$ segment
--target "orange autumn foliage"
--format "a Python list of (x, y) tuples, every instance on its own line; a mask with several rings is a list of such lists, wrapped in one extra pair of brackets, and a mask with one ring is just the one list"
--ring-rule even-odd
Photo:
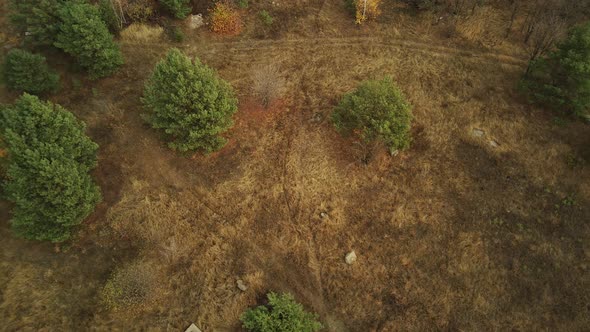
[(356, 23), (359, 24), (369, 19), (373, 19), (377, 17), (381, 14), (380, 5), (383, 0), (356, 0)]
[(235, 35), (239, 34), (242, 29), (242, 21), (239, 13), (230, 3), (223, 1), (217, 3), (211, 11), (210, 14), (211, 26), (211, 30), (216, 33), (224, 34), (229, 35)]

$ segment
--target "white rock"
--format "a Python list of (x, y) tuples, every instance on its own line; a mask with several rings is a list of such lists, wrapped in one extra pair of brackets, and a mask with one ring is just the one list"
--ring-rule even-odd
[(495, 148), (499, 146), (499, 143), (494, 140), (490, 140), (490, 145)]
[(184, 331), (187, 332), (203, 332), (193, 323)]
[(188, 19), (189, 23), (189, 28), (192, 29), (196, 29), (204, 25), (204, 22), (202, 14), (199, 14), (195, 15), (190, 15)]
[(345, 256), (345, 262), (349, 265), (353, 264), (357, 260), (357, 256), (354, 250), (350, 252)]
[(484, 131), (480, 129), (476, 129), (478, 128), (472, 130), (472, 134), (477, 137), (482, 137), (484, 135)]
[(328, 217), (328, 214), (325, 212), (321, 212), (320, 215), (321, 218), (324, 219)]
[(236, 283), (238, 288), (242, 291), (245, 292), (247, 289), (247, 287), (241, 279), (238, 279)]

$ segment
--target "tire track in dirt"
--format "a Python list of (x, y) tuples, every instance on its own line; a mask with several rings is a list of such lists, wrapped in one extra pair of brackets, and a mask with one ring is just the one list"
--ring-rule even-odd
[[(207, 43), (207, 50), (199, 49), (199, 44), (183, 48), (193, 53), (217, 54), (221, 51), (234, 53), (238, 56), (250, 57), (242, 52), (256, 51), (268, 53), (270, 51), (297, 51), (303, 54), (305, 50), (319, 46), (327, 48), (344, 48), (349, 49), (353, 47), (376, 47), (409, 50), (422, 53), (428, 55), (444, 57), (458, 57), (479, 61), (504, 64), (521, 67), (526, 65), (526, 58), (511, 54), (487, 51), (479, 49), (467, 49), (434, 44), (424, 41), (411, 41), (387, 37), (322, 37), (274, 40), (244, 40)], [(161, 43), (144, 43), (122, 42), (121, 44), (136, 47), (162, 48), (168, 46)]]

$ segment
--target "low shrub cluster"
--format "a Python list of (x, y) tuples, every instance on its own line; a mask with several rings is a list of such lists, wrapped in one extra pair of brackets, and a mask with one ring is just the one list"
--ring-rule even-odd
[(356, 23), (359, 24), (369, 19), (373, 19), (377, 17), (382, 13), (380, 8), (382, 0), (344, 0), (346, 8), (355, 16)]
[(248, 310), (241, 316), (241, 320), (245, 329), (252, 332), (312, 332), (320, 330), (323, 326), (317, 320), (317, 316), (304, 310), (303, 306), (295, 301), (292, 295), (288, 294), (277, 294), (272, 292), (267, 295), (268, 301), (268, 305), (260, 306)]
[(187, 17), (188, 14), (190, 14), (192, 9), (190, 5), (190, 0), (159, 0), (162, 6), (175, 17), (179, 19), (183, 19)]
[(10, 228), (18, 235), (28, 239), (61, 242), (70, 238), (72, 228), (82, 222), (92, 211), (101, 198), (99, 190), (88, 173), (96, 166), (96, 152), (99, 147), (84, 134), (85, 126), (61, 106), (39, 100), (36, 96), (25, 94), (12, 105), (0, 107), (0, 134), (8, 151), (8, 163), (4, 188), (5, 196), (14, 203), (13, 215)]
[(266, 10), (262, 10), (259, 14), (260, 19), (264, 25), (269, 26), (273, 24), (274, 20), (274, 19)]
[(257, 67), (252, 74), (252, 89), (253, 93), (264, 107), (267, 108), (271, 105), (273, 101), (281, 97), (284, 93), (286, 82), (280, 75), (279, 68), (275, 65), (267, 65), (265, 66)]
[(144, 23), (150, 20), (155, 16), (156, 12), (155, 7), (156, 5), (155, 0), (129, 0), (124, 3), (123, 7), (123, 11), (130, 22)]
[(39, 94), (50, 91), (54, 91), (58, 88), (59, 82), (59, 75), (49, 69), (45, 59), (42, 55), (34, 54), (24, 50), (18, 49), (12, 49), (6, 56), (2, 69), (2, 77), (4, 82), (10, 89), (33, 94)]
[(249, 1), (247, 0), (237, 0), (237, 4), (239, 8), (244, 9), (248, 8), (249, 6)]
[(156, 282), (155, 269), (151, 266), (145, 263), (139, 262), (135, 262), (115, 271), (107, 281), (100, 294), (103, 304), (110, 309), (117, 310), (133, 306), (140, 306), (155, 297)]
[(358, 136), (363, 142), (368, 143), (376, 141), (381, 141), (388, 147), (391, 153), (408, 148), (410, 144), (410, 130), (412, 117), (410, 104), (407, 103), (401, 91), (395, 85), (391, 79), (387, 78), (382, 80), (372, 80), (363, 82), (355, 91), (345, 95), (335, 109), (332, 115), (332, 120), (337, 130), (342, 133), (348, 135), (352, 134)]
[(235, 35), (240, 33), (242, 29), (242, 21), (239, 13), (229, 2), (221, 1), (216, 3), (210, 13), (211, 30), (217, 33), (231, 35)]

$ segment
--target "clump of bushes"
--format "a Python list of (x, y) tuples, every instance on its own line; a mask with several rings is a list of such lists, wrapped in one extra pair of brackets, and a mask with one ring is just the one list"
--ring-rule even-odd
[(274, 20), (274, 19), (266, 10), (262, 10), (259, 14), (260, 19), (264, 25), (269, 26), (273, 24)]
[(242, 21), (239, 13), (229, 2), (225, 1), (221, 1), (216, 3), (212, 10), (210, 12), (211, 30), (217, 33), (231, 35), (235, 35), (240, 33), (242, 28)]
[(183, 42), (185, 38), (185, 35), (181, 28), (177, 26), (173, 26), (169, 31), (170, 36), (172, 40), (173, 41), (179, 43)]
[(249, 1), (247, 0), (237, 0), (237, 4), (239, 8), (245, 9), (249, 7)]
[(317, 320), (317, 316), (313, 314), (306, 312), (301, 304), (297, 303), (291, 295), (287, 293), (283, 294), (278, 294), (271, 292), (267, 294), (268, 301), (268, 305), (262, 306), (247, 310), (240, 318), (246, 330), (254, 332), (312, 332), (320, 330), (323, 326)]
[(182, 19), (186, 18), (188, 14), (190, 14), (192, 9), (190, 5), (190, 0), (159, 0), (163, 7), (177, 18)]
[(49, 69), (45, 59), (42, 55), (34, 54), (24, 50), (18, 49), (12, 49), (6, 56), (2, 71), (3, 81), (10, 89), (33, 94), (39, 94), (50, 91), (54, 91), (58, 88), (59, 82), (59, 75)]
[(123, 58), (119, 48), (114, 41), (105, 24), (100, 17), (100, 13), (96, 7), (89, 4), (69, 2), (61, 6), (58, 13), (61, 20), (57, 37), (54, 45), (74, 57), (80, 65), (88, 71), (91, 78), (98, 78), (107, 76), (113, 73), (119, 66), (123, 64)]
[(285, 81), (280, 74), (279, 69), (276, 65), (269, 65), (258, 67), (252, 72), (252, 90), (254, 94), (260, 102), (267, 109), (274, 101), (282, 96), (285, 90)]
[(76, 119), (73, 114), (57, 105), (39, 100), (36, 96), (25, 94), (12, 105), (2, 106), (0, 110), (0, 134), (8, 152), (8, 163), (4, 187), (5, 197), (15, 203), (10, 227), (18, 235), (28, 239), (61, 242), (70, 238), (73, 227), (81, 223), (92, 211), (101, 198), (99, 190), (88, 173), (96, 166), (96, 153), (98, 146), (84, 133), (85, 125)]
[(152, 266), (142, 262), (134, 262), (127, 266), (116, 270), (107, 281), (102, 290), (101, 294), (101, 300), (106, 307), (113, 310), (117, 310), (132, 306), (136, 306), (144, 304), (155, 296), (156, 283), (155, 270)]
[(345, 7), (351, 14), (355, 16), (356, 21), (357, 25), (369, 19), (373, 19), (377, 17), (381, 14), (380, 8), (382, 0), (364, 0), (344, 0)]
[(148, 21), (153, 18), (156, 12), (155, 9), (155, 4), (154, 0), (128, 0), (123, 6), (123, 10), (125, 14), (131, 22), (144, 23)]
[(363, 82), (355, 91), (345, 95), (335, 109), (332, 115), (332, 120), (337, 130), (343, 134), (349, 135), (353, 134), (359, 136), (362, 142), (367, 143), (379, 141), (385, 144), (389, 149), (391, 153), (408, 148), (410, 144), (410, 130), (412, 117), (411, 107), (406, 101), (403, 95), (390, 78), (380, 80), (372, 80)]
[(229, 129), (233, 123), (231, 117), (237, 110), (237, 101), (229, 84), (218, 77), (215, 72), (197, 59), (193, 61), (177, 49), (171, 49), (164, 60), (157, 64), (153, 73), (146, 85), (142, 101), (147, 111), (145, 118), (155, 129), (163, 129), (170, 140), (169, 146), (178, 151), (201, 150), (208, 152), (216, 151), (225, 145), (226, 140), (220, 135)]
[(566, 40), (560, 43), (555, 50), (545, 57), (532, 60), (522, 82), (522, 88), (532, 101), (547, 106), (552, 109), (568, 114), (583, 115), (590, 110), (590, 23), (571, 29)]
[(431, 10), (435, 8), (437, 4), (437, 0), (405, 0), (406, 4), (407, 3), (411, 6), (419, 10)]

